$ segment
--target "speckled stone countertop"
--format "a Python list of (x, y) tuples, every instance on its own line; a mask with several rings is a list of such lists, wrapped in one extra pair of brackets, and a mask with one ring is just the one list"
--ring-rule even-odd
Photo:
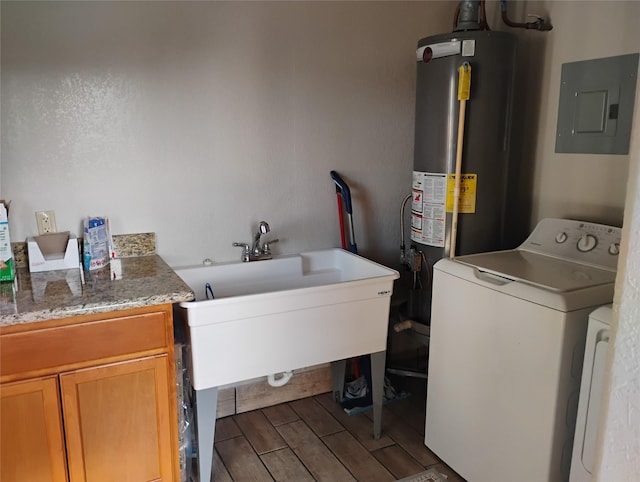
[(193, 292), (171, 268), (157, 255), (122, 258), (122, 279), (111, 280), (111, 271), (108, 267), (103, 269), (84, 273), (84, 285), (82, 282), (79, 269), (53, 271), (38, 273), (30, 273), (28, 269), (22, 267), (17, 270), (15, 283), (0, 283), (0, 327), (5, 326), (26, 323), (147, 306), (187, 301), (194, 298)]

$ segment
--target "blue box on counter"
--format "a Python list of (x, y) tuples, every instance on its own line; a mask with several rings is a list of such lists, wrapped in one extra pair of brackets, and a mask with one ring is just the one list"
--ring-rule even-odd
[(84, 268), (87, 271), (99, 269), (106, 267), (109, 263), (113, 252), (113, 247), (108, 218), (104, 217), (90, 217), (84, 220), (83, 262)]

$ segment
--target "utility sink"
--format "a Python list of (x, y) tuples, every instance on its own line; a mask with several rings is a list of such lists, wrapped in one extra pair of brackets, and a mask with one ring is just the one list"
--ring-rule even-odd
[(196, 293), (196, 301), (179, 303), (179, 309), (188, 326), (187, 330), (191, 353), (188, 364), (196, 400), (195, 407), (199, 470), (199, 481), (210, 480), (213, 455), (218, 387), (228, 384), (323, 363), (331, 362), (334, 397), (341, 400), (344, 383), (345, 359), (363, 354), (371, 354), (371, 389), (374, 418), (373, 437), (380, 438), (388, 318), (393, 281), (399, 277), (398, 272), (341, 249), (327, 249), (260, 261), (240, 262), (174, 270)]
[[(386, 350), (389, 309), (394, 280), (399, 277), (398, 272), (341, 249), (327, 249), (280, 257), (265, 261), (241, 262), (180, 269), (175, 271), (196, 294), (196, 301), (179, 303), (187, 322), (191, 348), (191, 379), (194, 389), (204, 389), (359, 355)], [(207, 299), (206, 283), (211, 286), (215, 299)]]

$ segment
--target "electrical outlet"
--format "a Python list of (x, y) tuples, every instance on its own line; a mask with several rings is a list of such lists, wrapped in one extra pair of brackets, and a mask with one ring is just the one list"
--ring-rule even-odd
[(54, 211), (39, 211), (35, 213), (38, 231), (39, 235), (57, 232), (55, 213)]

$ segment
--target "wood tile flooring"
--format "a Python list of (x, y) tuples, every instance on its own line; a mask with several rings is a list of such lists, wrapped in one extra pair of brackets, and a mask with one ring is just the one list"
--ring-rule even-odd
[(465, 482), (424, 446), (424, 394), (413, 395), (409, 398), (386, 405), (383, 410), (383, 425), (381, 439), (373, 440), (371, 412), (348, 416), (332, 399), (328, 393), (263, 409), (222, 418), (217, 421), (216, 428), (213, 480), (217, 482), (236, 481), (315, 481), (392, 481), (420, 473), (429, 468), (435, 467), (448, 477), (448, 482)]

